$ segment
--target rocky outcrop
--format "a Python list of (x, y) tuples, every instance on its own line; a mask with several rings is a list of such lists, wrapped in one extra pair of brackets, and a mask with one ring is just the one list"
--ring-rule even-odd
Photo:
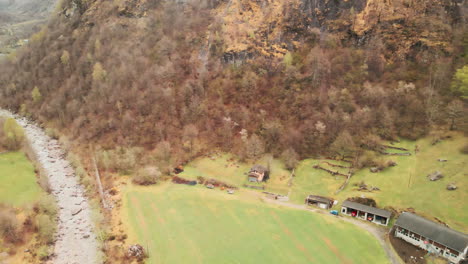
[(436, 181), (444, 177), (442, 173), (440, 171), (436, 171), (432, 173), (427, 176), (427, 178), (431, 181)]

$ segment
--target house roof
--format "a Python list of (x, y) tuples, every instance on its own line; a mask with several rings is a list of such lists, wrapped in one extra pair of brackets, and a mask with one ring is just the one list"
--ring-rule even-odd
[(325, 197), (314, 195), (310, 195), (306, 198), (309, 200), (315, 201), (323, 203), (332, 203), (333, 201), (334, 200)]
[(255, 164), (257, 165), (255, 165), (249, 170), (252, 171), (256, 171), (261, 173), (264, 172), (268, 171), (269, 170), (265, 167), (261, 165)]
[(344, 201), (342, 204), (343, 207), (345, 207), (353, 209), (370, 213), (380, 216), (388, 218), (391, 216), (391, 212), (389, 211), (373, 207), (358, 203), (350, 201)]
[(401, 227), (410, 231), (418, 234), (454, 250), (459, 252), (463, 252), (468, 246), (468, 235), (454, 230), (426, 219), (417, 215), (407, 212), (403, 212), (396, 221), (395, 225)]

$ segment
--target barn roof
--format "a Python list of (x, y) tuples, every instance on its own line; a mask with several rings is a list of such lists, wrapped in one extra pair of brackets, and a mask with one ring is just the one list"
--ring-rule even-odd
[(309, 200), (315, 201), (323, 203), (333, 203), (333, 200), (325, 197), (314, 195), (310, 195), (306, 198)]
[(468, 235), (454, 230), (414, 214), (407, 212), (405, 212), (400, 215), (395, 224), (397, 226), (401, 227), (410, 231), (418, 234), (445, 246), (451, 249), (455, 250), (459, 252), (463, 252), (468, 246)]
[(345, 207), (361, 211), (388, 218), (391, 216), (391, 212), (389, 211), (373, 207), (358, 203), (350, 201), (344, 201), (342, 204), (343, 207)]
[(261, 173), (264, 172), (268, 171), (269, 170), (265, 167), (261, 165), (255, 164), (257, 165), (255, 165), (249, 170), (252, 171), (256, 171)]

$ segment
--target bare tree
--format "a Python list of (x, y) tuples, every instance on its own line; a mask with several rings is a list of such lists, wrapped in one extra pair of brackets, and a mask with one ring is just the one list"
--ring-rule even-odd
[(447, 116), (450, 121), (450, 130), (454, 130), (457, 126), (457, 123), (460, 118), (463, 117), (464, 113), (464, 109), (463, 104), (460, 100), (453, 100), (453, 101), (449, 103), (446, 109)]
[(264, 153), (265, 149), (265, 145), (264, 143), (259, 136), (258, 136), (254, 134), (246, 141), (246, 149), (245, 147), (246, 152), (246, 156), (251, 159), (255, 159), (258, 158)]
[(190, 125), (186, 125), (183, 130), (183, 138), (188, 141), (190, 142), (190, 154), (192, 154), (193, 148), (193, 144), (196, 137), (198, 136), (199, 132), (196, 126), (192, 124), (188, 124)]

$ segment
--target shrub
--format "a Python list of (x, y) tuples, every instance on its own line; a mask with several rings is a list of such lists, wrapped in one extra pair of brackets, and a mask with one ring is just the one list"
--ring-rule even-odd
[(5, 147), (10, 150), (17, 150), (21, 147), (24, 140), (24, 132), (23, 128), (19, 125), (17, 123), (13, 118), (8, 118), (4, 123), (3, 127), (3, 131), (5, 138)]
[(143, 185), (147, 185), (156, 184), (158, 180), (161, 175), (161, 173), (157, 167), (151, 166), (139, 170), (135, 175), (132, 180), (135, 184)]
[(464, 154), (468, 154), (468, 144), (465, 144), (460, 150), (460, 152)]
[(44, 245), (37, 249), (37, 255), (39, 258), (39, 259), (43, 261), (48, 259), (51, 255), (51, 252), (48, 246)]
[(105, 150), (101, 151), (98, 155), (98, 164), (109, 170), (114, 170), (120, 173), (125, 174), (129, 174), (134, 168), (140, 156), (142, 149), (140, 148), (127, 148), (119, 147), (113, 150)]
[(284, 162), (287, 169), (291, 170), (296, 167), (299, 158), (297, 153), (291, 148), (289, 148), (282, 153), (281, 157)]
[(31, 93), (31, 97), (32, 97), (34, 103), (41, 101), (42, 97), (42, 96), (38, 87), (36, 86), (35, 86)]
[(38, 230), (38, 235), (40, 240), (47, 244), (51, 244), (54, 240), (54, 235), (56, 230), (56, 226), (54, 221), (53, 220), (49, 215), (41, 214), (36, 217), (36, 221)]
[(1, 212), (0, 210), (0, 235), (7, 241), (14, 243), (19, 241), (20, 239), (19, 228), (19, 224), (15, 214), (12, 212), (8, 210), (3, 210), (3, 207)]
[(52, 196), (48, 195), (43, 197), (38, 201), (38, 202), (36, 207), (40, 213), (50, 215), (48, 216), (54, 217), (57, 215), (58, 211), (57, 205), (55, 200)]
[(47, 128), (46, 127), (45, 132), (50, 138), (55, 139), (59, 139), (59, 134), (57, 130), (52, 128)]
[(68, 65), (70, 60), (70, 55), (68, 51), (64, 50), (60, 58), (61, 61), (63, 65)]
[(43, 190), (47, 192), (47, 193), (51, 193), (51, 188), (49, 180), (45, 173), (40, 172), (39, 175), (39, 184)]
[(101, 63), (97, 62), (94, 66), (92, 76), (94, 81), (102, 81), (106, 78), (107, 74), (106, 70), (103, 67)]
[(367, 151), (361, 156), (360, 156), (357, 162), (356, 167), (359, 168), (370, 167), (375, 166), (375, 160), (377, 159), (377, 155), (373, 152), (369, 151)]

